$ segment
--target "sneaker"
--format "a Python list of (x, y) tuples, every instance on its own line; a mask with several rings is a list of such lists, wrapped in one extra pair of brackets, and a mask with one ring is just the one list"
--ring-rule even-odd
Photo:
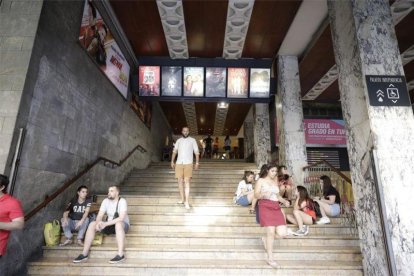
[(88, 259), (88, 255), (84, 256), (83, 254), (80, 254), (78, 257), (73, 260), (73, 263), (80, 263), (86, 261)]
[(109, 263), (114, 264), (119, 263), (125, 260), (125, 258), (126, 257), (117, 255), (109, 261)]
[(187, 203), (183, 204), (185, 205), (185, 209), (189, 210), (190, 209), (190, 205)]
[(306, 236), (309, 232), (309, 226), (307, 225), (303, 225), (303, 228), (301, 228), (305, 231), (304, 232)]
[(291, 229), (288, 229), (287, 232), (287, 236), (291, 236), (295, 234), (294, 233)]
[(330, 219), (327, 217), (323, 217), (319, 219), (316, 223), (317, 224), (328, 224), (330, 223)]
[(60, 247), (65, 246), (71, 244), (72, 244), (72, 240), (71, 239), (67, 239), (66, 241), (65, 239), (65, 242), (59, 244), (59, 246), (62, 246)]
[(293, 235), (298, 236), (302, 236), (306, 235), (306, 234), (304, 229), (300, 229), (295, 232), (293, 232)]

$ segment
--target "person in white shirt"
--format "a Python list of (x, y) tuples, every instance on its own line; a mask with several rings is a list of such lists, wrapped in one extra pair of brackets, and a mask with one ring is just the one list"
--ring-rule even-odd
[[(107, 235), (115, 234), (118, 247), (118, 254), (108, 262), (113, 264), (121, 262), (125, 260), (124, 254), (125, 246), (125, 235), (128, 231), (130, 226), (129, 219), (127, 212), (127, 201), (119, 196), (120, 191), (117, 186), (111, 186), (108, 190), (108, 197), (102, 201), (96, 221), (90, 223), (87, 230), (84, 242), (83, 253), (73, 260), (74, 263), (79, 263), (87, 260), (89, 251), (93, 240), (97, 231)], [(106, 213), (107, 217), (107, 221), (103, 221), (103, 217)]]
[(236, 191), (236, 202), (238, 205), (245, 206), (252, 204), (252, 206), (249, 211), (250, 213), (254, 213), (255, 207), (257, 200), (254, 196), (254, 192), (253, 188), (252, 183), (254, 179), (254, 173), (251, 171), (245, 171), (245, 174), (242, 180), (239, 182), (238, 187)]
[[(199, 167), (199, 151), (197, 143), (195, 139), (189, 136), (189, 127), (182, 127), (182, 137), (177, 140), (174, 147), (173, 152), (171, 163), (171, 167), (175, 170), (175, 175), (178, 181), (179, 192), (181, 200), (177, 204), (183, 204), (188, 211), (190, 209), (189, 200), (190, 186), (190, 182), (192, 177), (193, 167), (193, 152), (196, 157), (196, 162), (194, 166), (194, 170), (197, 170)], [(177, 155), (177, 160), (175, 164), (174, 162), (175, 158)]]

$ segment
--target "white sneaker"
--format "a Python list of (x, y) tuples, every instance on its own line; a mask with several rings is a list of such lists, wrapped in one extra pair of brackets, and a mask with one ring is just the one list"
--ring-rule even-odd
[(303, 228), (302, 228), (304, 232), (304, 235), (307, 235), (309, 232), (309, 226), (307, 225), (303, 225)]
[(291, 229), (288, 229), (287, 232), (287, 236), (291, 236), (295, 234), (294, 233)]
[(327, 217), (323, 217), (319, 219), (316, 223), (317, 224), (328, 224), (330, 223), (330, 219)]

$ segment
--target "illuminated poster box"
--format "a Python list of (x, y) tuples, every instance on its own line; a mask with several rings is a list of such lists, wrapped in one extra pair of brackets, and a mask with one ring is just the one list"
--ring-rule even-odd
[(270, 87), (270, 69), (258, 68), (251, 68), (250, 71), (250, 97), (253, 98), (267, 98), (269, 97)]
[(248, 68), (228, 68), (227, 94), (228, 99), (229, 98), (247, 98), (248, 94)]
[(184, 77), (183, 81), (184, 91), (184, 96), (189, 97), (203, 97), (204, 95), (204, 67), (184, 67)]
[(226, 96), (226, 68), (218, 67), (207, 67), (206, 70), (206, 97), (218, 97), (225, 98)]
[(139, 66), (139, 96), (160, 96), (160, 67), (158, 66)]
[(162, 82), (161, 88), (162, 86), (161, 92), (162, 96), (181, 96), (182, 92), (182, 68), (177, 66), (163, 66), (161, 69), (161, 84)]

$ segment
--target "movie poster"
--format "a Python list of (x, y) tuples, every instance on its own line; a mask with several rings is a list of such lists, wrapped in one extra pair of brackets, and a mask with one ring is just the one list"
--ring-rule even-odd
[(137, 95), (133, 94), (131, 99), (130, 106), (140, 119), (147, 127), (149, 129), (151, 128), (152, 112), (152, 104), (151, 102), (143, 101), (139, 101)]
[(250, 71), (250, 97), (255, 98), (267, 98), (269, 97), (270, 87), (270, 69), (251, 68)]
[(226, 68), (214, 67), (207, 67), (206, 70), (206, 97), (226, 97)]
[(204, 95), (204, 68), (202, 67), (184, 67), (184, 78), (183, 82), (184, 86), (184, 96), (189, 97), (203, 97)]
[(161, 77), (162, 87), (161, 92), (162, 96), (181, 96), (182, 86), (182, 71), (181, 67), (175, 66), (163, 66), (161, 70), (162, 70), (162, 79)]
[(228, 68), (228, 73), (227, 92), (227, 96), (230, 98), (247, 98), (248, 94), (248, 68)]
[(139, 96), (160, 96), (160, 67), (158, 66), (139, 66)]
[(88, 54), (98, 65), (100, 69), (109, 79), (123, 96), (125, 98), (127, 98), (130, 68), (128, 63), (114, 39), (110, 31), (92, 1), (85, 0), (85, 3), (80, 31), (79, 40), (82, 47), (86, 50)]

